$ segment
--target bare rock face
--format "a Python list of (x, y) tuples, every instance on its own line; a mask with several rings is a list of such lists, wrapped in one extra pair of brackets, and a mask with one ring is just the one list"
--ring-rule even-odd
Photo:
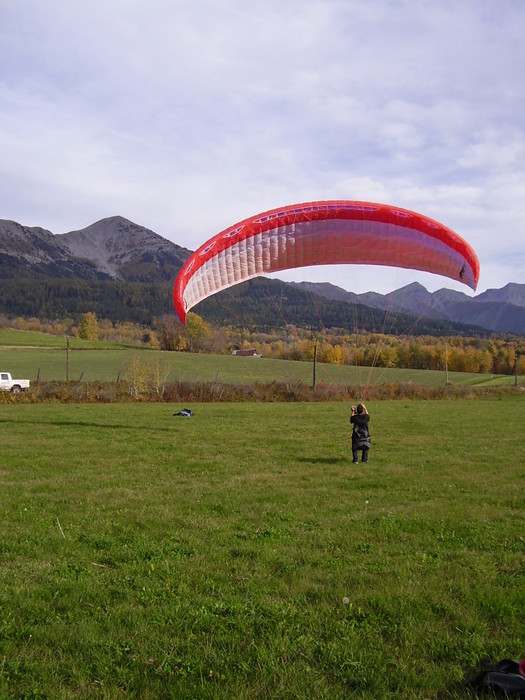
[(190, 252), (148, 229), (119, 216), (114, 216), (102, 220), (80, 230), (56, 235), (44, 229), (33, 227), (25, 227), (13, 221), (0, 220), (0, 270), (5, 279), (20, 274), (27, 276), (32, 271), (37, 277), (78, 277), (82, 279), (95, 278), (99, 279), (110, 278), (127, 281), (154, 282), (171, 282)]
[(0, 220), (0, 254), (27, 260), (31, 264), (49, 262), (61, 258), (67, 258), (69, 253), (50, 231), (37, 227), (27, 227), (11, 220)]

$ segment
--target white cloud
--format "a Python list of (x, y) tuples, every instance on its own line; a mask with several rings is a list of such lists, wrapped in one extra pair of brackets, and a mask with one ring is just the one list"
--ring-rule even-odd
[(472, 142), (466, 146), (463, 156), (458, 160), (458, 164), (462, 167), (477, 171), (502, 172), (508, 172), (520, 168), (525, 161), (525, 135), (516, 129), (509, 131), (497, 130), (493, 127), (479, 131), (475, 131), (472, 135)]

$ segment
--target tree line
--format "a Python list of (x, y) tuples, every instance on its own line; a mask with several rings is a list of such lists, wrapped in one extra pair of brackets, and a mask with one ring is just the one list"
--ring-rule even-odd
[(310, 333), (293, 326), (288, 326), (283, 333), (261, 333), (248, 330), (221, 329), (221, 339), (225, 333), (231, 347), (251, 347), (264, 357), (303, 361), (313, 361), (315, 352), (318, 361), (333, 364), (413, 369), (446, 370), (461, 372), (502, 374), (513, 374), (517, 370), (519, 374), (525, 374), (525, 339), (512, 336), (503, 337), (493, 336), (486, 338), (466, 336), (400, 336), (362, 331), (358, 333), (349, 333), (335, 329), (327, 330), (321, 333)]
[[(64, 319), (92, 312), (100, 319), (111, 319), (115, 322), (127, 322), (152, 327), (156, 319), (173, 313), (171, 284), (152, 284), (101, 279), (88, 281), (75, 278), (59, 279), (35, 279), (26, 277), (0, 280), (0, 312), (10, 317), (34, 317), (42, 319)], [(266, 332), (289, 324), (312, 331), (321, 328), (358, 328), (377, 333), (385, 327), (385, 312), (371, 307), (340, 302), (313, 295), (303, 289), (272, 279), (258, 278), (230, 288), (203, 301), (199, 306), (199, 315), (207, 322), (215, 327), (255, 327)], [(442, 336), (477, 334), (481, 336), (489, 335), (488, 331), (449, 321), (421, 318), (396, 312), (388, 317), (388, 332), (394, 335), (412, 334)]]
[(78, 317), (84, 313), (92, 312), (99, 318), (112, 319), (116, 321), (150, 325), (154, 317), (167, 313), (172, 306), (171, 295), (171, 288), (167, 285), (135, 283), (111, 280), (99, 280), (89, 281), (74, 279), (5, 279), (0, 281), (0, 312), (10, 317), (18, 316), (45, 319), (66, 319), (70, 317)]
[(314, 332), (289, 324), (280, 329), (266, 332), (247, 327), (215, 326), (193, 312), (188, 313), (185, 327), (173, 314), (159, 316), (148, 326), (127, 322), (116, 322), (99, 318), (90, 310), (76, 319), (68, 318), (51, 321), (43, 321), (35, 317), (10, 319), (6, 316), (0, 317), (0, 325), (81, 338), (139, 345), (167, 351), (195, 352), (223, 354), (244, 348), (252, 348), (262, 357), (312, 362), (315, 354), (319, 363), (413, 369), (424, 369), (459, 372), (511, 374), (517, 370), (520, 375), (525, 374), (525, 339), (512, 336), (499, 337), (457, 336), (402, 336), (364, 331), (352, 333), (339, 329), (329, 329), (322, 332)]

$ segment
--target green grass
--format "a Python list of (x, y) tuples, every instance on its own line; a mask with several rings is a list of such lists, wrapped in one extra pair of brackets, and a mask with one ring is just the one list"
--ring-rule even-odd
[(350, 465), (348, 407), (343, 404), (192, 404), (195, 418), (173, 417), (179, 407), (166, 404), (81, 405), (25, 404), (0, 405), (2, 432), (1, 468), (0, 697), (33, 698), (404, 698), (472, 698), (462, 682), (464, 674), (476, 669), (482, 657), (525, 656), (525, 636), (524, 399), (518, 394), (498, 400), (378, 402), (371, 405), (373, 444), (368, 467)]
[[(312, 363), (262, 358), (234, 357), (230, 355), (211, 355), (156, 351), (119, 344), (70, 338), (70, 349), (68, 357), (65, 338), (35, 331), (0, 328), (0, 369), (22, 378), (45, 381), (65, 380), (67, 371), (71, 381), (115, 381), (124, 377), (128, 367), (139, 352), (168, 372), (168, 381), (191, 380), (243, 384), (282, 382), (297, 382), (310, 386), (313, 379)], [(371, 367), (350, 367), (318, 363), (316, 381), (330, 385), (372, 387), (387, 383), (412, 383), (419, 386), (438, 387), (445, 385), (447, 377), (442, 371)], [(487, 387), (515, 385), (515, 377), (508, 375), (485, 375), (474, 373), (448, 372), (448, 381), (455, 385)], [(519, 376), (518, 383), (525, 384), (525, 376)]]
[[(49, 348), (65, 350), (68, 341), (65, 335), (60, 336), (38, 331), (24, 330), (13, 329), (13, 328), (0, 327), (0, 346), (5, 346), (13, 348)], [(90, 349), (113, 348), (126, 348), (131, 346), (121, 343), (117, 343), (102, 341), (91, 341), (69, 336), (69, 344), (71, 349)]]
[[(72, 348), (69, 353), (69, 380), (112, 381), (123, 378), (134, 356), (140, 353), (167, 370), (169, 380), (217, 381), (242, 384), (246, 383), (299, 382), (308, 386), (312, 384), (313, 367), (311, 363), (263, 358), (234, 357), (230, 355), (201, 355), (177, 352), (167, 352), (119, 347), (108, 348), (99, 345), (95, 348)], [(444, 371), (358, 367), (317, 364), (317, 382), (333, 385), (372, 387), (391, 382), (410, 383), (430, 387), (444, 386), (446, 379)], [(34, 381), (38, 378), (42, 381), (65, 380), (67, 357), (65, 344), (60, 348), (38, 347), (14, 347), (0, 345), (0, 369)], [(516, 379), (512, 376), (495, 376), (470, 373), (449, 372), (449, 381), (455, 385), (474, 386), (512, 386)], [(525, 383), (525, 377), (519, 377), (519, 383)]]

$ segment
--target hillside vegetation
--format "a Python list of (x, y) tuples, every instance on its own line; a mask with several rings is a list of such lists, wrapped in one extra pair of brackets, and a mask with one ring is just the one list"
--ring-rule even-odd
[[(170, 284), (104, 279), (87, 280), (72, 278), (40, 278), (27, 272), (27, 276), (0, 279), (0, 312), (11, 318), (18, 316), (56, 320), (93, 311), (98, 318), (109, 318), (116, 322), (130, 322), (151, 326), (156, 318), (172, 313), (172, 289)], [(298, 287), (276, 280), (263, 278), (255, 279), (226, 290), (206, 300), (199, 305), (199, 314), (208, 322), (218, 326), (232, 326), (238, 328), (256, 326), (261, 330), (268, 331), (284, 323), (312, 330), (320, 328), (320, 317), (325, 327), (348, 327), (349, 322), (371, 332), (378, 332), (384, 324), (385, 315), (383, 311), (359, 304), (355, 306), (314, 295)], [(412, 314), (397, 313), (390, 318), (390, 332), (397, 335), (414, 326), (414, 334), (443, 335), (469, 334), (488, 335), (488, 331), (466, 324), (443, 320), (420, 318)]]

